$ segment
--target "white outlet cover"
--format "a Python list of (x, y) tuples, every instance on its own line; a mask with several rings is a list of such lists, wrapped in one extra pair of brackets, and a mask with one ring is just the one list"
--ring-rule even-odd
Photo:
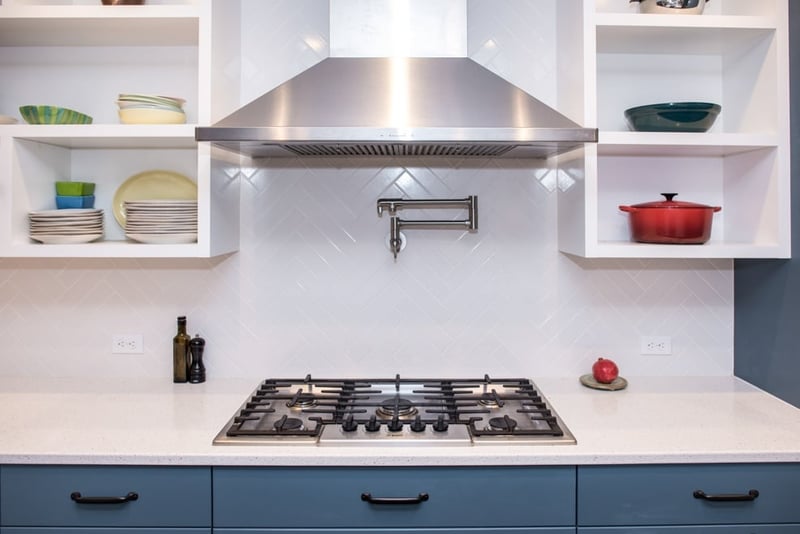
[(140, 334), (128, 334), (126, 335), (116, 335), (112, 336), (112, 353), (117, 354), (143, 354), (143, 336)]
[(667, 355), (672, 354), (671, 336), (641, 336), (640, 341), (640, 353), (644, 355)]

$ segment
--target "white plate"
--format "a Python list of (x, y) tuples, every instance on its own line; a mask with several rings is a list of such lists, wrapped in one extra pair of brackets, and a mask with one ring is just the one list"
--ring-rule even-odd
[(102, 232), (103, 228), (102, 225), (93, 225), (89, 226), (78, 225), (74, 226), (30, 226), (30, 233), (48, 233), (53, 234), (66, 232), (77, 233), (75, 232), (91, 233)]
[(176, 244), (193, 243), (197, 241), (197, 233), (158, 234), (150, 234), (126, 233), (126, 237), (142, 243), (157, 244)]
[(29, 216), (33, 218), (36, 217), (59, 218), (91, 215), (98, 216), (102, 215), (102, 209), (85, 209), (75, 208), (73, 209), (65, 209), (43, 210), (29, 212)]
[(28, 234), (32, 236), (37, 235), (86, 235), (91, 234), (104, 233), (104, 228), (76, 228), (72, 229), (54, 228), (44, 228), (40, 229), (30, 229)]
[(129, 218), (126, 222), (126, 227), (135, 226), (162, 226), (166, 225), (175, 226), (185, 226), (189, 225), (193, 226), (197, 226), (197, 219), (159, 219), (155, 218), (139, 219)]
[(190, 229), (195, 232), (197, 228), (197, 223), (178, 223), (156, 222), (150, 222), (134, 223), (131, 221), (126, 222), (126, 231), (138, 228), (143, 229), (156, 229), (161, 230), (178, 228), (179, 229)]
[(186, 206), (197, 205), (197, 200), (163, 199), (145, 199), (143, 200), (137, 200), (127, 201), (128, 205), (140, 206), (144, 207), (153, 206)]
[(88, 228), (103, 227), (102, 219), (97, 221), (30, 221), (29, 226), (31, 228), (57, 228), (61, 227), (66, 228), (84, 227)]
[(197, 200), (197, 185), (189, 178), (176, 172), (161, 170), (154, 170), (140, 173), (130, 177), (116, 190), (112, 203), (112, 208), (116, 221), (124, 229), (126, 219), (125, 202), (157, 199), (164, 200)]
[(30, 237), (35, 240), (47, 244), (70, 244), (87, 243), (98, 239), (102, 237), (102, 233), (96, 233), (94, 234), (70, 235), (31, 235)]

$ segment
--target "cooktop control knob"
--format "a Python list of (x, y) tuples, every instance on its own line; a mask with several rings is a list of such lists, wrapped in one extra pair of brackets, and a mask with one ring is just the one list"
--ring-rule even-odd
[(444, 420), (444, 415), (439, 415), (436, 422), (433, 425), (433, 430), (437, 432), (443, 432), (447, 431), (449, 424)]
[(410, 429), (414, 432), (421, 432), (425, 431), (426, 425), (421, 419), (421, 418), (418, 414), (410, 425)]
[(349, 414), (342, 423), (342, 430), (346, 432), (352, 432), (357, 430), (358, 424), (354, 419), (353, 414)]
[(394, 416), (390, 422), (387, 425), (388, 430), (392, 432), (397, 432), (402, 430), (403, 426), (402, 422), (398, 416)]
[(380, 422), (378, 422), (375, 415), (372, 415), (369, 420), (365, 425), (365, 430), (368, 432), (377, 432), (380, 428)]

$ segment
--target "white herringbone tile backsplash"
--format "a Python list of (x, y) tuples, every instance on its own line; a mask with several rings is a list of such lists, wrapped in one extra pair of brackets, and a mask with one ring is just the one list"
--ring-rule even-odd
[[(530, 163), (510, 160), (475, 161), (282, 159), (271, 162), (269, 168), (243, 169), (239, 177), (242, 187), (241, 244), (239, 253), (210, 260), (0, 259), (0, 376), (171, 377), (171, 343), (177, 315), (188, 315), (189, 330), (207, 338), (206, 364), (210, 378), (315, 375), (478, 375), (575, 376), (587, 372), (598, 355), (617, 360), (624, 375), (730, 375), (733, 369), (733, 265), (731, 260), (583, 260), (558, 253), (556, 238), (557, 192)], [(555, 102), (553, 31), (556, 0), (471, 0), (467, 3), (470, 32), (465, 40), (471, 57), (551, 104)], [(327, 4), (314, 0), (247, 0), (243, 12), (242, 103), (328, 55)], [(385, 245), (390, 221), (377, 217), (375, 201), (383, 196), (460, 198), (479, 195), (479, 232), (408, 230), (408, 245), (395, 262)], [(672, 335), (672, 356), (640, 356), (638, 339), (643, 335)], [(142, 355), (111, 355), (113, 334), (143, 334), (145, 351)], [(422, 48), (441, 39), (429, 34), (412, 36)], [(333, 9), (366, 5), (358, 0), (332, 1)], [(461, 211), (434, 214), (462, 218)], [(432, 9), (449, 3), (423, 1)], [(427, 214), (410, 212), (402, 216), (416, 219)]]
[[(733, 309), (732, 261), (726, 260), (581, 260), (556, 251), (556, 195), (541, 185), (529, 163), (509, 161), (332, 161), (285, 159), (268, 168), (244, 170), (242, 178), (242, 235), (240, 253), (213, 260), (0, 260), (0, 374), (46, 376), (171, 376), (171, 339), (176, 315), (188, 314), (190, 331), (207, 338), (206, 364), (210, 378), (321, 375), (564, 375), (581, 375), (598, 355), (616, 359), (626, 375), (712, 375), (732, 373)], [(475, 235), (454, 230), (408, 230), (408, 243), (395, 262), (385, 245), (389, 221), (376, 215), (375, 201), (381, 196), (458, 197), (479, 195), (480, 229)], [(112, 334), (142, 333), (146, 344), (144, 355), (111, 355)], [(671, 335), (674, 354), (670, 356), (639, 356), (640, 335)], [(464, 217), (462, 211), (407, 212), (407, 219), (428, 216)]]

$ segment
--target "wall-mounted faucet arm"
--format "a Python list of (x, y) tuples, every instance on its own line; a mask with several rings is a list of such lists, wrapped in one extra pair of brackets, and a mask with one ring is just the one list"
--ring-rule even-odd
[[(391, 215), (390, 224), (389, 247), (395, 259), (403, 246), (403, 237), (400, 232), (401, 228), (416, 229), (446, 229), (450, 228), (463, 229), (474, 233), (478, 228), (478, 217), (477, 196), (473, 195), (463, 199), (421, 199), (383, 198), (378, 200), (377, 205), (378, 216), (382, 216), (385, 210)], [(397, 215), (397, 211), (410, 208), (429, 209), (454, 208), (467, 209), (468, 213), (467, 219), (461, 220), (410, 220), (400, 219)]]
[(381, 216), (384, 211), (388, 211), (390, 215), (394, 215), (398, 210), (415, 208), (420, 209), (435, 209), (466, 208), (472, 210), (477, 202), (477, 196), (471, 196), (463, 199), (414, 199), (392, 198), (382, 198), (377, 201), (377, 207), (378, 215)]

